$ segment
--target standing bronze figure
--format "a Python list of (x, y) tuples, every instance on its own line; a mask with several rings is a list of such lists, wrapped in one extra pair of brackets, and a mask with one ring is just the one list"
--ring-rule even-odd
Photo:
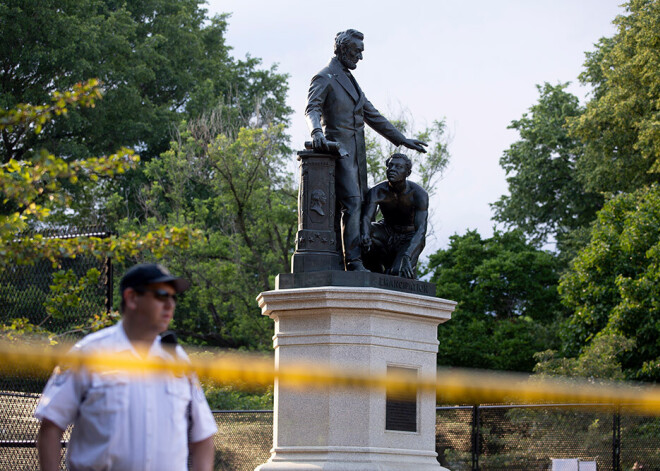
[(328, 141), (337, 142), (341, 148), (342, 157), (337, 160), (335, 177), (338, 208), (341, 213), (341, 234), (345, 269), (351, 271), (366, 271), (362, 261), (360, 242), (360, 225), (362, 205), (368, 191), (366, 153), (364, 130), (365, 123), (394, 144), (425, 153), (425, 143), (415, 139), (408, 139), (389, 122), (368, 100), (352, 75), (350, 71), (355, 69), (364, 49), (363, 34), (353, 28), (336, 34), (334, 51), (335, 55), (327, 66), (314, 76), (311, 82), (305, 114), (312, 135), (314, 151), (329, 152)]

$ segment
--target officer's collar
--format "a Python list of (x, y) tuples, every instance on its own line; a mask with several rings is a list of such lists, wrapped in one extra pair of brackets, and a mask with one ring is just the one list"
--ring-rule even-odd
[[(117, 343), (115, 349), (118, 352), (129, 352), (139, 358), (141, 358), (134, 346), (128, 338), (124, 329), (122, 319), (116, 324), (117, 330)], [(160, 336), (156, 336), (156, 337), (148, 350), (147, 357), (159, 357), (168, 360), (172, 358), (170, 354), (163, 349)]]

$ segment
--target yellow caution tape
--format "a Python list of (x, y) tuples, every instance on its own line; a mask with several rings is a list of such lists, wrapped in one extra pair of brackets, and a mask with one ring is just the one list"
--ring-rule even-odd
[(367, 374), (363, 371), (330, 365), (300, 363), (276, 370), (272, 359), (259, 358), (252, 355), (220, 353), (196, 356), (189, 362), (180, 360), (140, 359), (133, 355), (101, 352), (88, 354), (57, 348), (39, 348), (0, 343), (0, 372), (9, 375), (47, 375), (58, 365), (62, 368), (100, 370), (120, 370), (130, 373), (152, 373), (195, 374), (201, 378), (247, 390), (266, 387), (277, 381), (280, 388), (304, 389), (351, 388), (377, 388), (400, 397), (434, 392), (439, 403), (468, 404), (512, 402), (531, 403), (577, 403), (625, 405), (641, 413), (660, 415), (660, 387), (654, 385), (605, 382), (597, 383), (585, 380), (540, 377), (523, 374), (456, 369), (439, 369), (434, 377), (412, 377), (408, 374)]

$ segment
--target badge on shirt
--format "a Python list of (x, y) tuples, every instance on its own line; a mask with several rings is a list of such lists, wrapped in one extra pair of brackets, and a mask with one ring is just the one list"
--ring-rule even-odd
[(62, 368), (58, 365), (54, 369), (52, 377), (53, 385), (57, 386), (61, 386), (68, 378), (70, 373), (70, 369), (66, 368)]

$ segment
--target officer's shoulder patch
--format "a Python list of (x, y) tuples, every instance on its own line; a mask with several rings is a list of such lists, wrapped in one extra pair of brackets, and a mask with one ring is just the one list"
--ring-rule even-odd
[(61, 386), (67, 379), (70, 375), (71, 371), (69, 368), (64, 367), (64, 368), (58, 365), (54, 369), (52, 378), (54, 386)]

